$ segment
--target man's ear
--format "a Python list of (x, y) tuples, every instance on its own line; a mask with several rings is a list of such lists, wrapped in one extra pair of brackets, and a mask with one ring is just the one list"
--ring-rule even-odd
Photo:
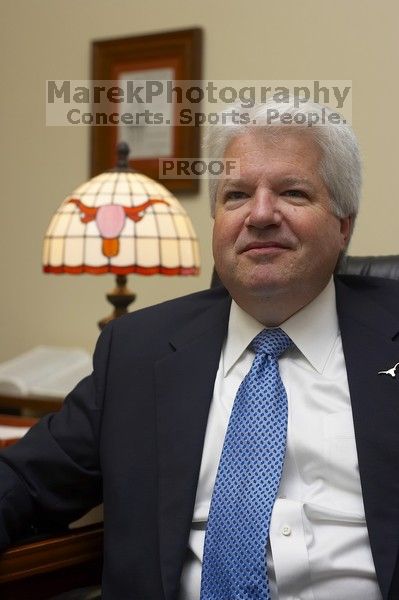
[(349, 215), (349, 216), (341, 218), (340, 221), (340, 231), (342, 236), (343, 244), (344, 249), (348, 244), (352, 233), (353, 221), (354, 220), (352, 215)]

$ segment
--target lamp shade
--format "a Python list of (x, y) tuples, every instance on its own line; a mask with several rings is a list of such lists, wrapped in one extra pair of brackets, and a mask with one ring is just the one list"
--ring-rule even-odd
[(115, 170), (98, 175), (80, 186), (64, 200), (52, 218), (45, 235), (43, 249), (43, 269), (46, 273), (93, 274), (113, 273), (119, 275), (124, 275), (129, 273), (175, 275), (198, 275), (200, 262), (198, 240), (188, 215), (177, 199), (164, 186), (142, 174), (126, 170)]

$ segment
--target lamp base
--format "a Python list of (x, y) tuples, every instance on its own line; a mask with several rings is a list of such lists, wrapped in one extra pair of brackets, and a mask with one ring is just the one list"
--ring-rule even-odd
[(116, 286), (112, 292), (106, 295), (107, 300), (111, 303), (114, 308), (113, 312), (109, 316), (102, 319), (97, 323), (101, 331), (110, 321), (123, 315), (128, 313), (127, 307), (135, 300), (136, 294), (132, 293), (127, 287), (127, 275), (116, 275)]

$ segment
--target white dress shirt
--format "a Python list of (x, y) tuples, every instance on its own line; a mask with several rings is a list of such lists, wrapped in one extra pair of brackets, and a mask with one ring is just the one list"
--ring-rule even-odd
[[(283, 354), (279, 361), (280, 372), (288, 397), (288, 419), (287, 446), (280, 489), (273, 509), (270, 527), (270, 544), (265, 548), (272, 600), (381, 600), (370, 549), (362, 498), (348, 384), (336, 310), (333, 279), (317, 298), (280, 326), (291, 338), (295, 346)], [(206, 526), (211, 498), (224, 439), (235, 395), (242, 380), (250, 368), (255, 353), (246, 347), (264, 327), (238, 307), (233, 300), (229, 319), (228, 334), (221, 354), (208, 421), (187, 556), (182, 573), (180, 600), (199, 600), (202, 560)]]

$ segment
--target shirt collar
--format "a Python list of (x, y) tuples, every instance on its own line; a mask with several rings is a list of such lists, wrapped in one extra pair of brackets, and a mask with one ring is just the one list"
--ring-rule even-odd
[[(332, 277), (328, 284), (316, 298), (279, 326), (291, 339), (295, 345), (310, 363), (319, 373), (323, 372), (339, 332), (338, 318), (336, 310), (335, 287)], [(227, 336), (223, 353), (223, 371), (225, 376), (247, 348), (255, 336), (264, 329), (264, 326), (238, 306), (233, 299), (231, 306)]]

